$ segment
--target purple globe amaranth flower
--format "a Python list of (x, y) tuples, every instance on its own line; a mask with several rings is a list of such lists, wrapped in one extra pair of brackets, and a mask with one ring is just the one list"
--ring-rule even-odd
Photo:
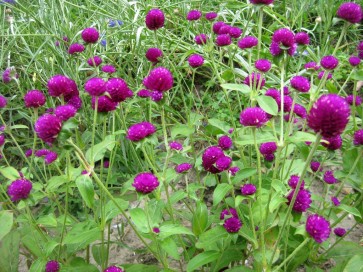
[(218, 13), (214, 12), (209, 12), (205, 14), (205, 18), (209, 21), (211, 21), (217, 18), (218, 17)]
[(280, 105), (281, 97), (280, 91), (279, 91), (276, 89), (268, 89), (265, 94), (267, 96), (269, 96), (273, 98), (276, 102), (278, 106)]
[(204, 63), (204, 59), (201, 55), (197, 54), (194, 54), (188, 57), (188, 62), (190, 66), (194, 68), (202, 66)]
[(325, 56), (321, 59), (320, 63), (323, 68), (327, 70), (333, 70), (338, 66), (339, 62), (339, 60), (333, 56), (331, 55), (327, 55), (329, 56)]
[(234, 128), (230, 128), (228, 131), (229, 134), (232, 134), (234, 132)]
[(350, 65), (354, 67), (359, 65), (361, 63), (361, 59), (359, 57), (355, 56), (351, 56), (349, 59), (349, 61)]
[(220, 216), (220, 220), (224, 220), (226, 216), (227, 217), (231, 217), (238, 218), (238, 214), (236, 210), (237, 209), (231, 208), (226, 208), (228, 209), (224, 209), (221, 213)]
[(60, 270), (60, 266), (58, 262), (54, 260), (52, 260), (47, 262), (45, 268), (45, 272), (58, 272)]
[(260, 88), (264, 87), (266, 81), (262, 74), (258, 73), (252, 73), (245, 78), (243, 83), (251, 87), (256, 87), (257, 89), (258, 85)]
[(334, 234), (339, 237), (343, 237), (346, 233), (346, 230), (343, 228), (338, 228), (340, 227), (334, 229)]
[(262, 127), (268, 120), (267, 113), (260, 108), (258, 107), (249, 107), (251, 108), (247, 108), (241, 112), (240, 117), (240, 123), (244, 126), (250, 126), (258, 128)]
[(161, 49), (157, 48), (149, 48), (146, 53), (145, 55), (148, 60), (153, 63), (155, 63), (159, 62), (159, 60), (163, 55), (163, 53)]
[(103, 271), (105, 272), (125, 272), (124, 270), (116, 266), (110, 266)]
[(160, 229), (156, 227), (155, 226), (152, 230), (153, 232), (157, 234), (160, 233)]
[(273, 33), (272, 40), (272, 41), (276, 43), (280, 46), (289, 47), (289, 48), (293, 46), (295, 42), (294, 35), (294, 33), (290, 30), (286, 28), (282, 28), (277, 30)]
[(230, 45), (232, 42), (231, 37), (227, 34), (221, 34), (217, 36), (216, 41), (217, 42), (215, 42), (217, 46), (221, 47)]
[(220, 147), (214, 146), (210, 146), (212, 147), (208, 147), (204, 152), (202, 156), (202, 164), (205, 170), (214, 174), (222, 172), (222, 170), (220, 170), (213, 165), (217, 162), (217, 160), (220, 158), (225, 157), (225, 155)]
[(258, 39), (252, 36), (247, 36), (239, 40), (237, 44), (240, 49), (246, 49), (254, 47), (258, 45)]
[(60, 120), (65, 121), (66, 121), (71, 118), (75, 116), (77, 111), (78, 110), (74, 107), (70, 105), (62, 105), (57, 107), (56, 107), (54, 112), (55, 114)]
[(188, 12), (186, 18), (188, 21), (192, 21), (199, 20), (201, 18), (202, 14), (202, 12), (198, 10), (192, 10)]
[(178, 173), (183, 173), (189, 171), (192, 167), (192, 165), (188, 163), (184, 163), (180, 164), (175, 167), (175, 171)]
[(147, 14), (145, 18), (145, 23), (148, 29), (152, 30), (156, 30), (164, 26), (165, 21), (165, 17), (163, 12), (159, 9), (151, 9)]
[(332, 78), (332, 74), (325, 71), (320, 71), (318, 75), (318, 79), (320, 79), (321, 80), (325, 74), (326, 72), (328, 76), (327, 75), (327, 79), (331, 79)]
[(311, 237), (318, 243), (321, 243), (328, 239), (330, 235), (331, 230), (329, 221), (327, 221), (324, 217), (320, 216), (317, 214), (312, 214), (314, 215), (309, 215), (306, 222), (306, 230)]
[(359, 51), (358, 53), (358, 57), (361, 59), (363, 59), (363, 51)]
[(295, 42), (300, 45), (308, 45), (310, 43), (310, 39), (308, 34), (305, 32), (299, 32), (295, 34)]
[(223, 157), (218, 158), (215, 164), (217, 169), (220, 171), (224, 171), (229, 169), (232, 162), (232, 158), (231, 158), (227, 156), (223, 156)]
[(222, 27), (226, 25), (225, 22), (221, 21), (216, 21), (218, 22), (213, 23), (212, 29), (214, 33), (218, 35), (220, 34), (219, 32)]
[(229, 25), (224, 23), (220, 28), (218, 32), (218, 35), (225, 34), (229, 34), (230, 30), (231, 30), (232, 26)]
[(35, 131), (40, 139), (49, 144), (53, 143), (57, 137), (62, 127), (62, 120), (57, 117), (53, 115), (47, 113), (39, 117), (35, 124)]
[[(296, 189), (297, 186), (300, 179), (300, 176), (296, 175), (292, 175), (288, 181), (288, 184), (290, 188), (295, 189)], [(300, 187), (300, 189), (303, 189), (305, 185), (305, 183), (306, 182), (302, 181)]]
[(31, 149), (29, 149), (25, 151), (25, 156), (28, 157), (32, 156), (33, 152), (33, 150)]
[(234, 166), (236, 167), (232, 167), (227, 171), (233, 176), (237, 175), (236, 174), (240, 169), (241, 168)]
[(105, 160), (103, 164), (104, 169), (105, 168), (109, 168), (110, 164), (110, 161), (109, 160)]
[(295, 104), (294, 107), (293, 112), (298, 116), (304, 119), (307, 117), (307, 112), (304, 106), (303, 106), (299, 104)]
[(169, 143), (170, 150), (171, 149), (180, 151), (184, 149), (183, 148), (182, 144), (178, 143), (180, 142), (173, 141)]
[(328, 149), (331, 150), (337, 150), (341, 148), (342, 144), (342, 139), (340, 135), (337, 135), (332, 137), (326, 138), (328, 137), (323, 137), (323, 140), (327, 141), (329, 143), (323, 142), (322, 141), (322, 145)]
[(4, 145), (5, 141), (5, 135), (4, 134), (0, 134), (0, 147)]
[(58, 158), (58, 154), (55, 152), (51, 151), (47, 154), (46, 154), (44, 159), (46, 164), (48, 165), (52, 163)]
[(39, 149), (41, 150), (37, 150), (35, 153), (36, 158), (37, 157), (41, 157), (45, 156), (51, 152), (50, 150), (46, 149)]
[(353, 139), (353, 144), (356, 145), (363, 145), (363, 129), (355, 131)]
[(163, 92), (157, 91), (153, 91), (152, 93), (151, 91), (151, 96), (150, 96), (152, 100), (152, 101), (157, 102), (161, 101), (163, 98)]
[(27, 199), (32, 189), (32, 183), (28, 180), (24, 178), (13, 181), (7, 189), (7, 192), (11, 199), (11, 201), (15, 202), (20, 200), (23, 199)]
[(323, 180), (328, 184), (334, 184), (338, 182), (338, 181), (334, 176), (334, 172), (332, 171), (326, 171), (324, 174)]
[(111, 100), (114, 102), (121, 102), (133, 96), (133, 93), (129, 88), (127, 84), (123, 79), (119, 78), (112, 78), (107, 81), (107, 82), (105, 86), (106, 87), (106, 91), (110, 96)]
[(356, 51), (363, 51), (363, 41), (360, 41), (359, 44), (358, 44), (356, 49), (358, 50)]
[(151, 92), (149, 90), (143, 89), (137, 92), (137, 96), (141, 97), (142, 98), (146, 98), (151, 96)]
[(7, 68), (6, 68), (4, 72), (2, 74), (2, 79), (5, 84), (9, 83), (11, 80), (16, 79), (20, 76), (16, 73), (16, 71), (14, 67), (9, 67)]
[(157, 67), (150, 71), (149, 75), (145, 78), (144, 77), (143, 83), (147, 89), (151, 90), (152, 91), (158, 91), (162, 92), (170, 90), (173, 86), (174, 79), (172, 74), (167, 68), (161, 67)]
[(46, 97), (45, 96), (41, 91), (37, 90), (31, 90), (27, 92), (24, 97), (25, 106), (28, 108), (37, 108), (44, 105), (46, 101)]
[(117, 102), (112, 101), (110, 97), (103, 95), (105, 96), (92, 96), (91, 101), (92, 109), (96, 110), (96, 100), (97, 102), (97, 111), (100, 112), (109, 112), (115, 110), (118, 104)]
[[(290, 112), (292, 108), (293, 100), (290, 96), (286, 95), (284, 95), (284, 102), (283, 100), (284, 106), (283, 111), (286, 112)], [(280, 107), (279, 108), (280, 110)]]
[(132, 185), (134, 187), (136, 191), (143, 194), (147, 194), (153, 191), (159, 186), (159, 182), (156, 176), (151, 173), (147, 172), (142, 172), (144, 173), (139, 173), (134, 179), (134, 181)]
[(101, 68), (102, 72), (106, 73), (111, 74), (116, 72), (116, 68), (112, 65), (105, 65)]
[(289, 95), (290, 93), (289, 89), (286, 85), (285, 87), (284, 85), (283, 90), (284, 95)]
[(362, 104), (362, 98), (359, 96), (349, 95), (346, 97), (346, 102), (347, 100), (348, 104), (352, 106), (352, 105), (359, 106)]
[(96, 56), (89, 58), (87, 61), (88, 65), (95, 67), (99, 66), (102, 62), (102, 58), (98, 56)]
[(228, 34), (233, 38), (239, 38), (242, 34), (243, 30), (238, 27), (231, 27)]
[(271, 68), (271, 62), (268, 60), (264, 59), (260, 59), (255, 62), (255, 68), (261, 72), (268, 72)]
[(294, 76), (290, 81), (292, 87), (298, 91), (304, 93), (308, 92), (310, 89), (310, 81), (306, 77), (300, 76)]
[(84, 45), (77, 43), (73, 43), (75, 44), (71, 44), (68, 49), (68, 53), (71, 55), (78, 53), (82, 53), (85, 49)]
[(339, 206), (340, 204), (340, 202), (338, 198), (336, 197), (331, 197), (331, 200), (334, 206)]
[[(300, 188), (300, 190), (298, 191), (296, 199), (292, 209), (296, 212), (305, 212), (310, 206), (312, 202), (310, 192), (304, 189)], [(293, 195), (296, 189), (294, 189), (289, 193), (287, 197), (288, 201), (289, 206), (290, 205)]]
[(223, 226), (229, 234), (230, 233), (237, 233), (242, 226), (242, 222), (237, 218), (232, 217), (227, 219), (226, 219), (223, 225)]
[(221, 136), (218, 140), (218, 146), (224, 150), (227, 150), (231, 148), (233, 143), (231, 138), (229, 136), (225, 135), (223, 136)]
[(259, 149), (261, 154), (263, 155), (272, 154), (277, 150), (277, 146), (276, 142), (266, 142), (261, 144)]
[(84, 87), (85, 91), (91, 95), (92, 96), (100, 96), (106, 92), (106, 83), (102, 78), (94, 77), (96, 78), (91, 78), (86, 82)]
[(273, 3), (275, 1), (273, 0), (250, 0), (251, 5), (252, 4), (255, 4), (268, 5)]
[(263, 155), (264, 159), (267, 161), (272, 162), (273, 161), (275, 157), (274, 154), (265, 154), (267, 155)]
[(96, 43), (98, 41), (99, 37), (99, 33), (97, 29), (93, 28), (86, 28), (82, 31), (81, 35), (82, 39), (87, 43)]
[(341, 4), (337, 11), (337, 16), (344, 20), (349, 22), (353, 24), (358, 23), (362, 20), (363, 16), (363, 12), (361, 7), (360, 5), (353, 2), (348, 2)]
[(47, 85), (48, 91), (50, 96), (54, 97), (58, 97), (62, 95), (66, 98), (67, 97), (77, 92), (78, 92), (77, 87), (75, 84), (75, 82), (71, 79), (63, 75), (55, 75), (48, 80)]
[[(319, 170), (321, 173), (322, 169), (321, 164), (317, 161), (312, 161), (310, 165), (310, 167), (313, 172), (317, 172)], [(319, 169), (320, 167), (320, 171)]]
[(72, 96), (67, 102), (67, 104), (73, 106), (78, 111), (82, 106), (82, 101), (80, 97), (76, 95), (77, 96)]
[(324, 94), (316, 101), (311, 109), (307, 119), (309, 127), (317, 133), (321, 133), (322, 137), (332, 137), (342, 133), (344, 130), (349, 120), (350, 112), (349, 104), (345, 100), (345, 99), (336, 94)]
[(305, 64), (304, 67), (305, 69), (310, 70), (315, 70), (315, 71), (320, 69), (320, 66), (315, 62), (309, 62)]
[(206, 34), (202, 33), (202, 34), (197, 35), (194, 40), (195, 40), (196, 44), (201, 45), (203, 45), (207, 43), (207, 41), (209, 38)]
[(151, 135), (156, 132), (156, 129), (154, 125), (148, 122), (142, 122), (133, 125), (128, 129), (127, 134), (127, 138), (132, 141), (139, 141)]
[(256, 190), (256, 186), (252, 184), (243, 184), (245, 185), (241, 186), (241, 194), (245, 196), (247, 195), (251, 195), (255, 194)]

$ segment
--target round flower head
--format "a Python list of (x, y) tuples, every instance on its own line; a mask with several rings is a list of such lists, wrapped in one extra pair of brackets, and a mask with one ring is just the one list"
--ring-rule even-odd
[(153, 63), (155, 63), (159, 62), (159, 60), (163, 55), (163, 53), (161, 49), (157, 48), (149, 48), (146, 53), (145, 55), (148, 60)]
[(223, 225), (227, 232), (232, 233), (237, 233), (242, 226), (242, 222), (237, 218), (233, 217), (226, 219)]
[(189, 65), (194, 68), (202, 66), (204, 63), (204, 59), (201, 55), (197, 54), (192, 54), (194, 55), (189, 56), (188, 61)]
[(116, 68), (112, 65), (105, 65), (101, 68), (102, 72), (106, 73), (111, 74), (116, 72)]
[(142, 122), (133, 125), (128, 129), (127, 134), (127, 138), (132, 141), (139, 141), (155, 133), (156, 129), (153, 124), (152, 124), (148, 122)]
[(47, 262), (45, 268), (45, 272), (58, 272), (60, 268), (60, 266), (58, 262), (54, 260), (52, 260)]
[(151, 9), (147, 14), (145, 19), (145, 23), (148, 29), (152, 30), (156, 30), (164, 26), (165, 18), (164, 13), (159, 9)]
[(46, 97), (45, 96), (41, 91), (37, 90), (31, 90), (27, 92), (24, 97), (25, 105), (28, 108), (37, 108), (44, 105), (46, 101)]
[(28, 157), (32, 156), (33, 152), (33, 150), (31, 149), (29, 149), (25, 151), (25, 156)]
[(237, 44), (240, 49), (246, 49), (251, 48), (257, 46), (258, 42), (258, 39), (252, 36), (247, 36), (239, 40)]
[(142, 98), (146, 98), (151, 96), (151, 92), (149, 90), (143, 89), (137, 92), (137, 96), (141, 97)]
[(121, 102), (133, 96), (133, 93), (129, 88), (127, 84), (123, 79), (119, 78), (112, 78), (107, 81), (106, 86), (106, 90), (110, 97), (113, 102)]
[(263, 155), (272, 154), (277, 150), (277, 146), (276, 142), (266, 142), (261, 144), (259, 149), (261, 154)]
[(252, 4), (255, 4), (268, 5), (273, 3), (275, 1), (273, 0), (250, 0), (251, 5)]
[(152, 92), (150, 98), (151, 96), (152, 101), (157, 102), (162, 100), (163, 98), (163, 92), (158, 91), (154, 91)]
[(80, 97), (78, 96), (73, 96), (68, 100), (67, 104), (72, 106), (78, 110), (80, 109), (82, 105), (82, 101)]
[(222, 172), (222, 170), (220, 170), (213, 165), (217, 162), (217, 160), (220, 158), (225, 157), (225, 154), (224, 154), (222, 149), (216, 146), (210, 146), (212, 147), (208, 147), (204, 152), (202, 156), (202, 164), (205, 170), (214, 174)]
[(232, 140), (229, 136), (225, 135), (223, 136), (221, 136), (218, 140), (218, 146), (224, 150), (227, 150), (231, 148), (232, 146)]
[(229, 134), (232, 134), (234, 132), (234, 128), (230, 128), (228, 131)]
[(335, 228), (334, 230), (334, 234), (339, 237), (343, 237), (346, 233), (346, 230), (343, 228)]
[(338, 7), (337, 16), (339, 17), (346, 21), (347, 21), (353, 24), (358, 23), (362, 20), (363, 16), (363, 12), (362, 9), (359, 4), (358, 4), (351, 2), (347, 2), (342, 4), (341, 4), (339, 8)]
[(110, 161), (109, 160), (105, 160), (103, 164), (104, 169), (105, 168), (109, 168), (110, 164)]
[(146, 172), (142, 172), (144, 173), (139, 173), (134, 179), (132, 186), (136, 188), (135, 189), (136, 191), (143, 194), (147, 194), (153, 191), (159, 186), (159, 182), (156, 176), (155, 177), (152, 173)]
[(236, 174), (240, 169), (241, 168), (234, 166), (236, 167), (232, 167), (227, 171), (233, 176), (237, 175)]
[(317, 133), (321, 133), (322, 137), (332, 137), (342, 133), (344, 130), (348, 122), (350, 114), (349, 106), (345, 99), (336, 94), (324, 94), (316, 101), (311, 109), (307, 119), (309, 127)]
[(294, 76), (290, 81), (292, 87), (298, 91), (301, 92), (305, 93), (309, 91), (310, 89), (310, 84), (309, 80), (305, 77), (301, 76)]
[(98, 41), (99, 37), (99, 32), (94, 28), (86, 28), (82, 31), (81, 35), (82, 39), (87, 43), (96, 43)]
[(5, 108), (7, 104), (7, 100), (4, 96), (0, 95), (0, 108)]
[(169, 145), (170, 149), (176, 150), (180, 151), (184, 149), (183, 148), (182, 144), (178, 143), (180, 142), (172, 141), (174, 142), (170, 142)]
[(310, 43), (310, 39), (308, 34), (305, 32), (299, 32), (295, 34), (295, 42), (300, 45), (308, 45)]
[(186, 17), (186, 18), (188, 21), (192, 21), (199, 20), (200, 19), (202, 15), (201, 11), (197, 10), (192, 10), (190, 11), (189, 11)]
[(11, 70), (12, 69), (8, 68), (2, 73), (2, 79), (4, 83), (9, 83), (11, 80)]
[(85, 91), (91, 95), (92, 96), (101, 96), (106, 90), (106, 82), (101, 78), (96, 77), (90, 79), (86, 82), (84, 87)]
[(218, 35), (225, 34), (229, 34), (230, 31), (232, 27), (231, 26), (227, 24), (223, 24), (219, 30), (218, 33)]
[(273, 161), (275, 157), (274, 154), (265, 154), (267, 155), (263, 155), (264, 159), (267, 161), (272, 162)]
[(39, 149), (41, 150), (37, 150), (35, 153), (36, 158), (37, 157), (41, 157), (45, 156), (51, 152), (50, 150), (46, 149)]
[(88, 65), (96, 67), (100, 65), (102, 62), (102, 61), (101, 57), (97, 56), (96, 56), (89, 58), (87, 61)]
[(354, 98), (354, 95), (349, 95), (346, 97), (346, 101), (350, 104), (349, 105), (353, 106), (351, 105), (355, 104), (355, 106), (360, 106), (362, 103), (362, 98), (359, 96), (355, 96)]
[(361, 42), (357, 45), (357, 51), (363, 51), (363, 41), (359, 41)]
[(173, 85), (173, 76), (171, 72), (166, 68), (162, 67), (157, 67), (150, 71), (149, 75), (143, 80), (143, 84), (144, 84), (146, 88), (152, 91), (161, 91), (159, 92), (167, 91), (171, 89)]
[(320, 63), (323, 68), (327, 70), (333, 70), (337, 67), (339, 63), (338, 59), (333, 56), (329, 55), (328, 56), (324, 56), (321, 60)]
[(228, 34), (233, 38), (239, 38), (242, 34), (243, 31), (238, 27), (231, 27)]
[(328, 184), (334, 184), (338, 182), (338, 181), (334, 176), (334, 172), (332, 171), (326, 171), (324, 174), (324, 178), (323, 176), (324, 181)]
[(205, 14), (205, 18), (210, 21), (216, 19), (218, 17), (218, 13), (214, 12), (209, 12)]
[(249, 107), (251, 108), (247, 108), (241, 112), (240, 117), (240, 123), (244, 126), (251, 126), (259, 128), (265, 124), (268, 120), (267, 113), (260, 108), (258, 107)]
[(320, 66), (315, 62), (309, 62), (305, 64), (304, 67), (305, 69), (310, 70), (319, 70), (320, 68)]
[(62, 120), (57, 117), (53, 115), (47, 113), (39, 117), (35, 124), (35, 133), (36, 131), (38, 137), (45, 142), (50, 144), (54, 142), (54, 141), (57, 137), (62, 127)]
[(74, 117), (77, 111), (78, 110), (74, 107), (70, 105), (62, 105), (57, 107), (56, 107), (54, 112), (55, 114), (60, 120), (65, 121), (66, 121), (71, 118)]
[(242, 195), (246, 196), (247, 195), (251, 195), (255, 194), (256, 190), (256, 186), (252, 184), (243, 184), (245, 185), (241, 186), (241, 191)]
[[(293, 209), (296, 212), (304, 212), (309, 208), (311, 203), (312, 203), (311, 196), (310, 192), (304, 189), (300, 188), (300, 190), (298, 191), (296, 199), (294, 204)], [(295, 190), (292, 190), (287, 197), (288, 201), (289, 206), (290, 204)]]
[(233, 208), (226, 208), (228, 209), (224, 209), (221, 213), (220, 216), (220, 220), (224, 220), (226, 216), (227, 217), (231, 217), (238, 218), (238, 216), (237, 211)]
[(27, 199), (29, 195), (32, 188), (32, 183), (28, 180), (23, 178), (14, 181), (11, 183), (7, 190), (7, 192), (11, 199), (11, 201), (15, 202), (20, 200), (23, 199)]
[(358, 53), (358, 57), (361, 59), (363, 59), (363, 51), (359, 51)]
[(116, 266), (110, 266), (103, 271), (105, 272), (125, 272), (124, 270)]
[(292, 108), (293, 100), (290, 96), (286, 95), (284, 95), (284, 106), (283, 111), (286, 112), (290, 112)]
[(331, 197), (331, 200), (334, 206), (339, 206), (340, 204), (340, 202), (338, 198), (336, 197)]
[(85, 49), (84, 45), (77, 43), (73, 43), (75, 44), (71, 44), (68, 49), (68, 53), (72, 55), (74, 54), (83, 52)]
[(256, 89), (259, 85), (261, 89), (265, 84), (266, 81), (260, 73), (252, 73), (245, 78), (243, 83), (251, 87), (256, 87)]
[(328, 239), (330, 235), (331, 230), (329, 221), (327, 221), (324, 217), (320, 216), (317, 214), (312, 214), (314, 215), (309, 215), (306, 222), (306, 230), (311, 237), (318, 243), (321, 243)]
[(153, 232), (157, 234), (160, 233), (160, 229), (156, 227), (155, 227), (151, 230), (153, 230)]
[(349, 61), (350, 65), (354, 67), (359, 65), (361, 61), (361, 59), (359, 57), (355, 56), (351, 56), (349, 59)]
[(294, 34), (293, 32), (286, 28), (282, 28), (275, 31), (272, 37), (272, 41), (276, 43), (280, 46), (288, 47), (292, 47), (294, 44), (295, 43)]
[(355, 131), (354, 136), (354, 137), (353, 141), (354, 145), (363, 145), (363, 129)]
[(197, 35), (194, 40), (195, 40), (196, 44), (201, 45), (207, 44), (206, 43), (209, 38), (207, 35), (202, 33), (202, 34)]
[(72, 94), (76, 91), (77, 87), (74, 82), (74, 81), (67, 77), (62, 75), (55, 75), (48, 80), (47, 85), (48, 91), (50, 96), (54, 97), (58, 97), (62, 95), (65, 97)]
[(213, 28), (213, 32), (218, 35), (219, 34), (220, 34), (219, 32), (222, 27), (226, 25), (225, 24), (223, 21), (218, 21), (214, 23), (212, 27)]
[(175, 171), (178, 173), (183, 173), (189, 171), (192, 167), (192, 165), (188, 163), (184, 163), (180, 164), (175, 167)]
[[(288, 181), (288, 184), (290, 188), (295, 189), (296, 189), (297, 186), (300, 179), (300, 176), (296, 175), (292, 175)], [(301, 189), (303, 189), (305, 185), (305, 183), (303, 180), (300, 186)]]
[(231, 158), (227, 156), (223, 156), (223, 157), (218, 158), (215, 164), (217, 169), (220, 171), (224, 171), (229, 169), (232, 162), (232, 159)]
[(276, 101), (278, 106), (280, 105), (281, 97), (281, 96), (280, 92), (276, 89), (268, 89), (265, 94), (266, 96), (270, 96), (271, 97)]
[[(322, 169), (321, 164), (317, 161), (312, 161), (310, 165), (310, 167), (313, 172), (322, 171)], [(319, 169), (320, 167), (320, 171)]]
[(95, 111), (96, 105), (96, 98), (97, 100), (97, 111), (100, 112), (109, 112), (115, 110), (118, 104), (118, 103), (113, 101), (107, 96), (92, 96), (91, 102), (92, 106), (92, 110), (93, 108)]
[(5, 135), (4, 134), (0, 134), (0, 147), (4, 145), (5, 141)]
[(307, 112), (304, 106), (303, 106), (299, 104), (295, 104), (294, 107), (293, 112), (298, 116), (304, 119), (307, 117)]
[(271, 62), (268, 60), (264, 59), (260, 59), (255, 62), (255, 68), (261, 72), (268, 72), (271, 68)]
[(336, 135), (338, 136), (331, 137), (329, 138), (323, 137), (323, 140), (327, 141), (329, 143), (323, 142), (322, 141), (322, 145), (328, 149), (331, 150), (336, 150), (341, 148), (342, 144), (342, 139), (340, 135)]
[(216, 41), (216, 45), (221, 47), (230, 45), (232, 42), (231, 37), (227, 34), (221, 34), (217, 36)]
[(332, 74), (325, 71), (320, 71), (318, 75), (318, 79), (320, 79), (321, 80), (325, 74), (326, 72), (328, 74), (327, 79), (331, 79), (332, 78)]
[(58, 157), (57, 153), (52, 151), (50, 151), (47, 155), (46, 153), (44, 160), (45, 158), (45, 163), (48, 165), (55, 161)]
[(277, 56), (283, 53), (283, 51), (280, 47), (278, 43), (274, 42), (271, 42), (270, 47), (270, 52), (273, 56)]

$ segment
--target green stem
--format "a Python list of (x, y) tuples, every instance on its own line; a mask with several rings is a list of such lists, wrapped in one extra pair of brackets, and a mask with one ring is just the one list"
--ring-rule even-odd
[(300, 251), (306, 244), (309, 240), (309, 238), (306, 238), (290, 255), (276, 268), (272, 271), (280, 271), (278, 270), (282, 268), (280, 267), (282, 267)]

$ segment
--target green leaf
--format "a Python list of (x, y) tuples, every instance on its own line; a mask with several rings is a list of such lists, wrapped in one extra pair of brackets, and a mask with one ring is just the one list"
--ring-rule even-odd
[(249, 94), (251, 92), (251, 88), (247, 85), (243, 84), (237, 84), (227, 83), (225, 84), (221, 84), (221, 86), (223, 89), (230, 90), (238, 91), (244, 94)]
[(52, 256), (51, 255), (56, 247), (60, 244), (59, 243), (53, 240), (51, 240), (47, 242), (44, 247), (46, 257)]
[(87, 263), (86, 262), (83, 258), (77, 257), (76, 256), (69, 264), (65, 264), (61, 266), (60, 272), (99, 272), (99, 270), (94, 265)]
[(248, 267), (244, 266), (239, 266), (235, 267), (225, 270), (225, 272), (254, 272), (254, 270)]
[(274, 195), (271, 200), (269, 207), (269, 211), (272, 213), (273, 212), (277, 209), (279, 208), (282, 203), (286, 203), (286, 198), (283, 197), (278, 194), (274, 194)]
[(345, 211), (351, 214), (360, 218), (361, 218), (361, 215), (359, 211), (355, 207), (351, 207), (347, 205), (343, 204), (340, 204), (337, 208), (341, 210)]
[(101, 231), (99, 227), (93, 222), (88, 221), (86, 222), (78, 223), (74, 225), (72, 229), (67, 233), (63, 242), (68, 245), (76, 245), (76, 248), (80, 249), (85, 247), (95, 241), (99, 239), (101, 239)]
[(229, 69), (225, 71), (221, 74), (221, 79), (222, 77), (225, 81), (229, 81), (233, 79), (234, 78), (234, 74), (232, 70), (230, 69)]
[(60, 176), (54, 176), (48, 180), (46, 190), (48, 192), (56, 192), (58, 188), (59, 187), (64, 184), (67, 183), (67, 177), (64, 175)]
[(213, 206), (215, 206), (219, 204), (226, 195), (228, 192), (232, 190), (232, 186), (230, 184), (222, 183), (223, 184), (218, 184), (213, 193)]
[(191, 230), (183, 226), (175, 224), (166, 224), (168, 225), (164, 225), (159, 228), (160, 230), (159, 236), (162, 240), (163, 239), (172, 235), (181, 234), (194, 235)]
[(0, 250), (0, 271), (9, 272), (18, 272), (19, 255), (20, 235), (18, 231), (13, 231), (4, 237), (1, 243)]
[(14, 168), (12, 167), (6, 167), (4, 168), (0, 168), (0, 173), (6, 178), (10, 180), (15, 180), (19, 178), (20, 178), (19, 172)]
[(218, 259), (220, 255), (220, 252), (216, 251), (205, 251), (207, 252), (203, 252), (197, 255), (190, 260), (187, 266), (187, 272), (195, 271), (196, 269), (214, 261)]
[(276, 102), (272, 97), (268, 96), (258, 96), (256, 99), (260, 107), (266, 112), (271, 115), (275, 115), (274, 116), (278, 114), (278, 106)]
[(344, 261), (358, 254), (359, 255), (363, 255), (363, 249), (358, 243), (347, 241), (340, 241), (339, 244), (330, 250), (326, 257), (334, 259), (337, 263), (340, 262)]
[(92, 245), (92, 255), (97, 264), (101, 266), (102, 264), (101, 265), (102, 259), (102, 245), (100, 244), (96, 244)]
[(363, 81), (363, 70), (359, 69), (361, 70), (356, 70), (351, 76), (352, 79), (357, 80)]
[(195, 129), (196, 128), (183, 124), (178, 124), (173, 127), (171, 131), (171, 136), (174, 140), (176, 137), (176, 136), (181, 135), (187, 137), (194, 133)]
[(176, 260), (180, 260), (180, 253), (178, 252), (178, 248), (176, 243), (170, 236), (162, 241), (161, 242), (161, 246), (163, 250), (173, 258)]
[(256, 174), (257, 173), (257, 169), (255, 168), (246, 168), (239, 170), (236, 175), (236, 176), (233, 177), (233, 182), (236, 183), (241, 182), (241, 181), (250, 177)]
[(75, 182), (80, 193), (85, 203), (89, 208), (93, 208), (94, 204), (94, 185), (93, 185), (91, 177), (87, 175), (80, 175), (76, 180)]
[(29, 127), (24, 125), (14, 125), (10, 127), (11, 130), (16, 129), (29, 129)]
[(213, 119), (208, 119), (208, 124), (219, 129), (220, 130), (225, 133), (227, 133), (230, 128), (230, 126), (225, 122), (218, 119), (217, 119), (211, 118)]
[(192, 230), (195, 235), (198, 236), (202, 233), (204, 232), (208, 225), (208, 210), (206, 204), (200, 201), (199, 200), (196, 204), (196, 208), (193, 214), (192, 221)]
[(45, 215), (38, 218), (36, 223), (46, 227), (57, 227), (57, 221), (55, 215), (52, 213)]
[(34, 272), (45, 271), (45, 268), (47, 261), (40, 259), (36, 259), (32, 264), (29, 270), (29, 272)]
[(222, 226), (219, 225), (201, 234), (197, 243), (196, 242), (196, 247), (199, 248), (205, 248), (209, 247), (214, 243), (218, 241), (220, 241), (225, 238), (228, 237), (228, 233), (227, 232)]
[(305, 225), (301, 225), (297, 227), (294, 235), (301, 235), (305, 237), (307, 237), (307, 234)]
[(250, 242), (254, 244), (257, 248), (258, 244), (253, 235), (253, 231), (244, 224), (240, 229), (238, 233), (240, 235), (246, 239)]
[(131, 210), (130, 211), (130, 215), (133, 222), (141, 231), (145, 233), (149, 232), (149, 228), (147, 222), (148, 222), (147, 217), (144, 210), (140, 208), (135, 208)]
[[(256, 140), (257, 144), (258, 144), (266, 142), (272, 142), (276, 140), (275, 138), (272, 134), (268, 133), (263, 133), (265, 134), (259, 135), (257, 134)], [(238, 138), (242, 138), (243, 140), (234, 141), (236, 142), (234, 143), (240, 146), (251, 145), (253, 145), (254, 144), (254, 140), (252, 136), (251, 138), (251, 135), (242, 135)]]
[[(115, 217), (121, 213), (121, 212), (119, 209), (111, 199), (106, 205), (105, 210), (105, 218), (106, 222), (113, 219)], [(115, 198), (115, 200), (120, 207), (124, 210), (125, 210), (128, 208), (129, 204), (129, 202), (119, 198)]]
[(310, 133), (298, 131), (299, 132), (296, 132), (291, 136), (287, 138), (287, 141), (292, 143), (305, 142), (315, 142), (316, 140), (316, 135)]
[[(115, 146), (116, 141), (115, 140), (115, 135), (107, 135), (103, 141), (97, 144), (92, 148), (88, 149), (85, 155), (87, 160), (90, 162), (96, 162), (102, 159), (107, 151), (112, 151)], [(92, 151), (93, 149), (93, 153), (92, 155)]]
[(141, 272), (139, 271), (146, 272), (159, 272), (160, 270), (160, 268), (159, 267), (154, 265), (136, 264), (123, 264), (122, 267), (128, 272)]
[(5, 236), (11, 231), (13, 223), (13, 214), (11, 211), (3, 210), (4, 211), (0, 211), (0, 241), (2, 240), (4, 236)]
[(343, 272), (362, 272), (363, 270), (363, 256), (361, 255), (356, 255), (352, 257), (347, 264), (344, 269)]

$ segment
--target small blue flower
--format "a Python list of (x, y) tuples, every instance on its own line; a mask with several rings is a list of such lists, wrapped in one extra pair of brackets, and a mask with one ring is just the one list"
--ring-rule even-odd
[(116, 22), (119, 26), (123, 25), (123, 22), (120, 20), (116, 20), (110, 19), (109, 22), (108, 26), (111, 27), (115, 27), (116, 26)]
[(105, 47), (107, 43), (106, 40), (102, 39), (104, 40), (101, 40), (100, 44)]
[(8, 3), (9, 4), (16, 4), (16, 1), (14, 0), (2, 0), (1, 2), (0, 0), (0, 4)]

